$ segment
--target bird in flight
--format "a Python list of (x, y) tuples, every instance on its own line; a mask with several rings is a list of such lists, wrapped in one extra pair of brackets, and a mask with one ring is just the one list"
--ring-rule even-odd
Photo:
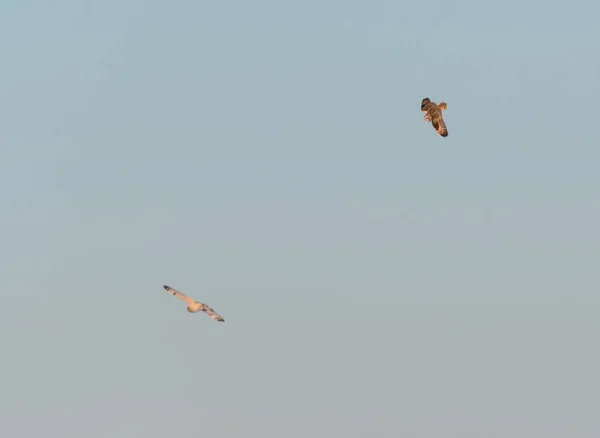
[(177, 290), (167, 285), (163, 285), (164, 289), (166, 290), (171, 294), (179, 298), (188, 304), (187, 310), (191, 313), (195, 313), (201, 311), (205, 312), (214, 319), (221, 322), (225, 321), (222, 317), (209, 306), (194, 299), (185, 295)]
[(422, 99), (421, 110), (426, 112), (424, 118), (426, 122), (431, 122), (435, 130), (443, 137), (448, 137), (448, 131), (442, 115), (442, 111), (447, 109), (447, 103), (441, 101), (439, 105), (427, 98)]

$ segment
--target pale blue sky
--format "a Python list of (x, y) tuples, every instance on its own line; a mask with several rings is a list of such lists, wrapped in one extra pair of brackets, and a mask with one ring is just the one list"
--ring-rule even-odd
[[(597, 438), (599, 377), (600, 145), (598, 138), (600, 87), (598, 4), (594, 1), (520, 2), (266, 1), (14, 1), (3, 1), (0, 16), (1, 80), (0, 187), (2, 214), (0, 325), (2, 376), (0, 391), (0, 436), (9, 438), (56, 436), (67, 438), (257, 437), (565, 438)], [(162, 290), (165, 283), (213, 306), (227, 321), (223, 324), (186, 312), (185, 305)], [(447, 102), (448, 139), (440, 138), (424, 120), (419, 106), (424, 97)]]

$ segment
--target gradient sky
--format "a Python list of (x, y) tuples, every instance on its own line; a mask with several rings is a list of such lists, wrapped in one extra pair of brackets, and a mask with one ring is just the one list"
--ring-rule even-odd
[[(9, 438), (250, 437), (583, 438), (600, 436), (599, 404), (600, 142), (598, 138), (600, 87), (598, 2), (483, 1), (243, 1), (5, 0), (0, 11), (1, 83), (0, 176), (1, 216), (0, 272), (4, 287), (0, 295), (0, 435)], [(419, 104), (424, 97), (447, 102), (448, 138), (441, 138), (423, 119)], [(210, 305), (227, 319), (223, 324), (185, 310), (185, 304), (162, 290), (165, 283)]]

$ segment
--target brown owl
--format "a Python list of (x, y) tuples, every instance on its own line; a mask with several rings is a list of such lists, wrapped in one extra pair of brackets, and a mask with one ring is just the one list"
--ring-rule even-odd
[(442, 115), (442, 111), (447, 109), (447, 103), (441, 101), (439, 105), (432, 101), (428, 98), (422, 99), (421, 110), (426, 112), (424, 118), (426, 122), (431, 122), (435, 130), (443, 137), (448, 137), (448, 131)]

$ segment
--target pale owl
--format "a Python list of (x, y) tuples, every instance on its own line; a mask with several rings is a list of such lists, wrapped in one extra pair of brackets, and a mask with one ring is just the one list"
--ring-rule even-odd
[(225, 321), (222, 317), (209, 306), (194, 299), (185, 295), (177, 290), (166, 285), (162, 286), (171, 294), (179, 298), (188, 304), (187, 310), (191, 313), (195, 313), (201, 311), (205, 312), (214, 319), (221, 322)]

